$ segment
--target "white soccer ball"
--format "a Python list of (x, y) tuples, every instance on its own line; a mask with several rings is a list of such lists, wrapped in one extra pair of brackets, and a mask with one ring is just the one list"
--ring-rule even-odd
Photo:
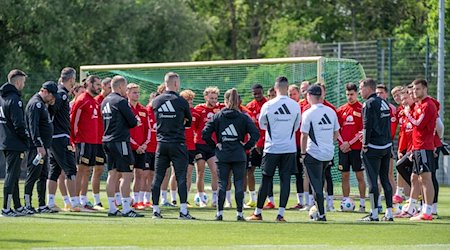
[(319, 216), (319, 212), (316, 206), (315, 205), (311, 207), (309, 211), (309, 218), (312, 220), (316, 220)]
[[(408, 201), (401, 209), (402, 212), (407, 213), (409, 209), (410, 204), (409, 203)], [(412, 211), (412, 214), (410, 215), (414, 215), (418, 212), (415, 206)]]
[(342, 200), (340, 206), (341, 211), (345, 212), (349, 212), (354, 211), (355, 207), (355, 203), (354, 202), (351, 198), (347, 198), (347, 199)]
[(203, 204), (208, 204), (209, 200), (207, 194), (205, 193), (200, 193), (202, 194), (197, 193), (194, 198), (194, 201), (195, 205), (200, 206), (201, 202), (205, 203)]
[(402, 210), (402, 206), (400, 204), (396, 203), (397, 204), (393, 204), (392, 211), (393, 215), (397, 215), (401, 214)]

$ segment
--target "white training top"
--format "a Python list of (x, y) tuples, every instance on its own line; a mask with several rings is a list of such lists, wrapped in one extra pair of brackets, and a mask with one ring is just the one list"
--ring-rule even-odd
[(320, 161), (329, 161), (333, 159), (334, 151), (334, 144), (333, 140), (334, 132), (339, 130), (340, 128), (337, 117), (336, 112), (330, 108), (320, 103), (312, 105), (309, 109), (304, 112), (302, 121), (301, 132), (308, 134), (307, 146), (306, 151), (309, 155)]
[(266, 130), (265, 137), (264, 152), (274, 154), (295, 153), (296, 151), (295, 131), (299, 128), (301, 120), (301, 113), (299, 104), (285, 95), (281, 95), (267, 102), (262, 106), (259, 119), (259, 125), (262, 130)]

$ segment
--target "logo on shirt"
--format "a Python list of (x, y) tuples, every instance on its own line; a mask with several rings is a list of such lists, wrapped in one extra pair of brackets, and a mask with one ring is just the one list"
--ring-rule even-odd
[(175, 110), (173, 106), (169, 100), (167, 101), (158, 108), (158, 112), (175, 112)]
[(321, 117), (321, 121), (317, 124), (322, 125), (331, 125), (332, 123), (328, 116), (325, 114), (324, 114), (322, 118)]
[(383, 111), (390, 111), (389, 105), (384, 101), (382, 101), (381, 104), (380, 110)]
[(0, 106), (0, 123), (6, 123), (6, 117), (3, 110), (3, 107)]
[(285, 104), (282, 104), (282, 106), (278, 108), (278, 110), (274, 113), (278, 115), (279, 114), (291, 114), (289, 110)]
[[(234, 125), (232, 124), (230, 124), (224, 131), (223, 130), (221, 134), (222, 136), (222, 141), (236, 141), (237, 139), (238, 134)], [(229, 138), (232, 137), (234, 138)]]
[(102, 114), (105, 116), (102, 118), (107, 119), (111, 119), (112, 117), (112, 112), (110, 106), (109, 102), (108, 104), (107, 102), (106, 104), (102, 110)]

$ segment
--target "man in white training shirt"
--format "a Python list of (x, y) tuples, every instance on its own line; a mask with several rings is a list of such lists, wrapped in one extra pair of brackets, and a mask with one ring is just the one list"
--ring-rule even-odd
[(316, 84), (309, 87), (307, 91), (307, 99), (311, 106), (303, 115), (302, 120), (301, 133), (301, 157), (306, 168), (312, 187), (317, 209), (318, 207), (319, 215), (313, 219), (317, 221), (326, 221), (324, 206), (324, 196), (323, 192), (324, 174), (325, 169), (333, 158), (334, 154), (334, 142), (338, 136), (338, 132), (340, 128), (337, 117), (336, 112), (322, 103), (320, 98), (322, 93), (322, 88)]
[(299, 129), (301, 119), (300, 108), (297, 102), (291, 99), (287, 96), (289, 83), (287, 77), (281, 76), (276, 79), (274, 88), (277, 93), (277, 97), (267, 102), (262, 106), (259, 119), (259, 124), (261, 129), (266, 131), (265, 138), (264, 151), (261, 165), (262, 173), (262, 181), (258, 193), (257, 206), (254, 213), (245, 220), (262, 220), (261, 214), (268, 191), (268, 188), (273, 179), (276, 168), (278, 167), (280, 179), (280, 200), (279, 209), (276, 221), (281, 222), (285, 222), (284, 215), (285, 208), (288, 201), (290, 190), (290, 175), (294, 174), (298, 171), (296, 165), (296, 152), (295, 131)]

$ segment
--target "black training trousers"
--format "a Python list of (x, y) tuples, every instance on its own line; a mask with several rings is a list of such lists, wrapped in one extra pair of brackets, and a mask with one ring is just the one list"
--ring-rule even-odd
[(377, 203), (379, 195), (378, 186), (378, 176), (379, 178), (384, 191), (386, 202), (387, 208), (392, 208), (392, 187), (389, 180), (389, 164), (391, 156), (391, 147), (384, 149), (374, 149), (369, 147), (367, 152), (362, 151), (362, 160), (366, 170), (369, 187), (369, 195), (371, 204), (371, 208), (374, 209), (382, 205)]
[(3, 199), (3, 208), (5, 209), (7, 208), (8, 196), (11, 195), (14, 202), (14, 208), (17, 209), (21, 207), (19, 195), (19, 189), (18, 185), (21, 169), (21, 163), (23, 159), (24, 152), (15, 151), (11, 151), (5, 150), (3, 152), (5, 157), (6, 167), (6, 173), (4, 182)]
[(180, 204), (187, 203), (187, 186), (186, 179), (188, 163), (188, 152), (185, 143), (172, 143), (158, 142), (158, 144), (155, 156), (155, 176), (153, 181), (152, 194), (152, 200), (154, 205), (158, 205), (159, 203), (161, 184), (165, 176), (166, 170), (170, 165), (171, 161), (172, 162), (174, 169), (178, 187), (178, 193), (180, 197)]
[(224, 206), (225, 199), (226, 193), (226, 189), (231, 171), (233, 172), (233, 178), (235, 189), (235, 198), (237, 205), (237, 211), (241, 213), (243, 208), (244, 190), (244, 179), (246, 172), (246, 161), (238, 162), (222, 162), (218, 161), (217, 164), (218, 168), (219, 182), (218, 205), (218, 211), (222, 211)]
[(307, 153), (303, 162), (306, 168), (310, 181), (313, 192), (316, 205), (320, 215), (325, 215), (324, 202), (324, 197), (323, 188), (325, 176), (325, 169), (329, 166), (329, 161), (319, 161)]
[(37, 166), (32, 163), (37, 154), (37, 147), (31, 147), (28, 154), (27, 169), (27, 174), (25, 184), (25, 192), (24, 190), (25, 195), (29, 195), (30, 199), (30, 204), (26, 204), (26, 200), (25, 203), (26, 206), (32, 206), (31, 204), (34, 185), (37, 183), (37, 189), (39, 205), (41, 207), (46, 205), (46, 188), (48, 173), (48, 151), (46, 148), (46, 154), (41, 160)]

